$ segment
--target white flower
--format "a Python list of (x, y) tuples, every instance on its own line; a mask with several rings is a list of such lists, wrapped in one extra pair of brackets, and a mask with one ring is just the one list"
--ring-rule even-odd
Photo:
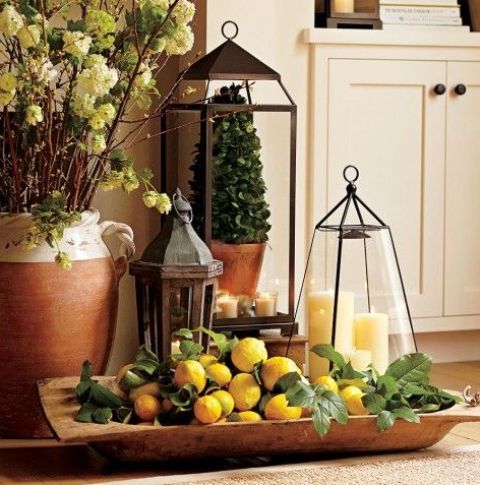
[(165, 48), (166, 44), (166, 41), (164, 37), (158, 37), (152, 41), (150, 48), (152, 52), (158, 53), (162, 52)]
[(136, 77), (134, 83), (135, 87), (139, 88), (140, 89), (148, 88), (152, 79), (152, 73), (151, 69), (147, 66), (143, 64), (140, 68), (140, 72)]
[(23, 49), (28, 49), (37, 45), (40, 41), (41, 34), (41, 30), (39, 26), (34, 24), (22, 27), (17, 33), (17, 36), (19, 40), (20, 44)]
[(26, 66), (32, 77), (35, 77), (38, 82), (47, 84), (55, 79), (58, 75), (58, 74), (49, 58), (44, 56), (40, 57), (29, 56), (26, 60)]
[(92, 138), (91, 144), (92, 152), (95, 154), (101, 154), (106, 148), (106, 143), (105, 138), (103, 134), (95, 134)]
[(0, 110), (3, 110), (13, 99), (15, 95), (14, 92), (0, 92)]
[(107, 103), (100, 105), (97, 110), (97, 113), (99, 117), (100, 117), (107, 123), (111, 122), (114, 118), (116, 113), (116, 111), (114, 107), (111, 103)]
[(64, 43), (63, 50), (68, 53), (76, 57), (81, 57), (87, 54), (90, 48), (92, 42), (92, 38), (82, 32), (78, 31), (70, 32), (72, 31), (66, 31), (63, 36), (63, 41)]
[(104, 56), (97, 54), (91, 54), (84, 58), (83, 66), (86, 68), (91, 68), (98, 65), (105, 65), (107, 61), (107, 60)]
[(43, 115), (42, 110), (40, 106), (35, 104), (33, 104), (27, 107), (25, 119), (26, 123), (34, 126), (43, 121)]
[(17, 86), (17, 78), (11, 72), (7, 72), (0, 75), (0, 90), (7, 92), (14, 92)]
[(11, 37), (15, 35), (20, 29), (23, 25), (23, 20), (21, 16), (17, 11), (12, 5), (6, 5), (0, 14), (0, 33), (4, 34), (7, 37)]
[(108, 94), (110, 90), (118, 82), (118, 74), (116, 70), (103, 64), (98, 64), (90, 68), (84, 69), (78, 76), (76, 90), (78, 95), (83, 95), (88, 94), (94, 97), (100, 97)]
[(161, 213), (161, 214), (165, 214), (169, 213), (172, 207), (171, 201), (168, 195), (164, 193), (160, 193), (157, 197), (157, 202), (155, 208), (156, 206), (157, 211)]
[(180, 0), (175, 7), (172, 12), (172, 16), (176, 21), (177, 23), (182, 24), (187, 24), (192, 21), (195, 13), (195, 5), (191, 2), (187, 0)]
[(144, 192), (144, 193), (142, 197), (144, 203), (147, 208), (152, 208), (156, 206), (158, 197), (159, 194), (156, 191), (151, 190)]
[(72, 103), (72, 109), (74, 113), (78, 116), (85, 118), (90, 118), (96, 111), (94, 106), (95, 98), (86, 94), (81, 96), (74, 96)]
[(105, 120), (100, 116), (98, 114), (94, 114), (89, 120), (89, 125), (95, 130), (99, 130), (105, 127)]
[(189, 51), (193, 48), (194, 35), (190, 27), (186, 25), (179, 25), (176, 29), (171, 35), (166, 38), (166, 44), (165, 49), (168, 55), (183, 55)]

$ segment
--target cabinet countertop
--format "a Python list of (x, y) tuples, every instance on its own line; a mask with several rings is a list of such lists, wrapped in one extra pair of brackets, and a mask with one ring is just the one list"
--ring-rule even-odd
[(380, 46), (384, 45), (403, 46), (440, 47), (480, 48), (480, 32), (464, 32), (426, 31), (424, 32), (415, 30), (411, 31), (393, 31), (371, 30), (339, 29), (313, 28), (303, 30), (303, 41), (310, 44), (335, 45), (365, 45)]

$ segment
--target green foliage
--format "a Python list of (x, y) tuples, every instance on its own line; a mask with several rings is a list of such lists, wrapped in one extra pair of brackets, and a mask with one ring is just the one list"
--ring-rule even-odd
[[(212, 238), (228, 243), (260, 243), (268, 240), (268, 233), (271, 227), (268, 221), (270, 214), (269, 208), (265, 199), (266, 187), (263, 177), (263, 167), (260, 156), (261, 145), (253, 120), (253, 113), (245, 110), (214, 120), (213, 135), (214, 140), (212, 152)], [(192, 166), (193, 178), (190, 183), (192, 190), (194, 211), (197, 216), (196, 229), (199, 230), (202, 222), (201, 216), (204, 212), (203, 199), (203, 187), (205, 162), (202, 157), (203, 148), (199, 143), (197, 147), (196, 158)], [(219, 95), (212, 97), (212, 103), (245, 104), (245, 99), (239, 93), (240, 86), (233, 85), (229, 88), (223, 87)]]
[(420, 423), (418, 414), (437, 411), (448, 408), (459, 402), (458, 398), (429, 384), (429, 375), (432, 363), (431, 358), (427, 355), (420, 353), (409, 354), (401, 357), (389, 365), (384, 375), (380, 375), (373, 369), (363, 372), (355, 371), (349, 363), (345, 363), (343, 357), (328, 344), (320, 344), (311, 349), (314, 353), (331, 361), (334, 365), (331, 374), (337, 381), (338, 386), (355, 385), (363, 389), (364, 393), (362, 400), (363, 404), (368, 410), (370, 414), (377, 416), (377, 426), (380, 431), (384, 431), (392, 427), (397, 419), (403, 419), (412, 423)]

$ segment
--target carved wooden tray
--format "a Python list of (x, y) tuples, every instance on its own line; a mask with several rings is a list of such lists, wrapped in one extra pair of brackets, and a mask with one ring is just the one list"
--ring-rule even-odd
[[(105, 425), (75, 422), (73, 418), (78, 409), (74, 389), (78, 382), (78, 377), (44, 379), (38, 382), (41, 402), (46, 416), (58, 440), (65, 443), (86, 442), (107, 458), (131, 462), (163, 461), (175, 459), (225, 457), (287, 455), (298, 454), (350, 454), (414, 450), (431, 446), (440, 440), (459, 423), (480, 421), (480, 408), (473, 408), (466, 405), (458, 405), (448, 410), (422, 416), (420, 425), (398, 420), (392, 429), (382, 433), (377, 430), (374, 416), (351, 417), (347, 425), (342, 425), (332, 422), (331, 429), (325, 438), (320, 438), (315, 431), (311, 419), (302, 419), (295, 421), (271, 421), (202, 425), (172, 426), (150, 428), (117, 423), (110, 423)], [(106, 385), (113, 382), (113, 377), (99, 377), (100, 381)]]

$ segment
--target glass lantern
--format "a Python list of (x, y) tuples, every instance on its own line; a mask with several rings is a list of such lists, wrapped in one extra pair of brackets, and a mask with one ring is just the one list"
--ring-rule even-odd
[[(321, 343), (331, 343), (357, 370), (365, 370), (371, 365), (383, 374), (389, 364), (402, 355), (416, 351), (416, 344), (410, 312), (391, 230), (363, 201), (357, 194), (356, 182), (359, 172), (354, 166), (347, 166), (342, 174), (348, 183), (345, 197), (316, 225), (311, 244), (298, 309), (303, 304), (308, 326), (309, 348)], [(329, 362), (309, 351), (309, 374), (311, 379), (329, 373)]]

